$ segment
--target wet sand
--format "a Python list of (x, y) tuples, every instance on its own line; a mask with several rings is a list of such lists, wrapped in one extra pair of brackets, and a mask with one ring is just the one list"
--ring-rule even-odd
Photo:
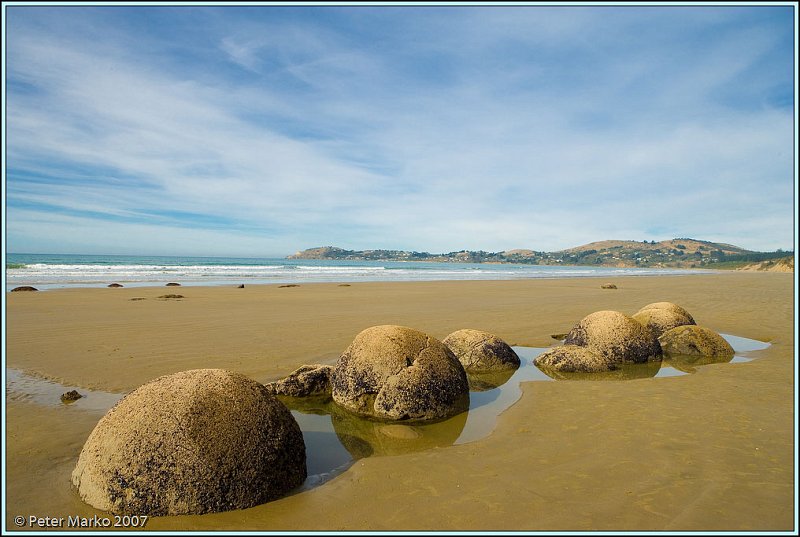
[[(292, 288), (273, 286), (179, 288), (182, 299), (159, 299), (167, 288), (86, 289), (7, 294), (7, 366), (72, 386), (124, 393), (162, 374), (203, 367), (229, 368), (263, 382), (282, 377), (304, 363), (333, 362), (360, 330), (376, 324), (402, 324), (442, 338), (461, 327), (491, 331), (513, 345), (545, 347), (555, 343), (550, 334), (565, 332), (586, 314), (606, 308), (632, 314), (648, 302), (673, 301), (689, 309), (698, 324), (721, 332), (772, 343), (751, 362), (702, 366), (693, 375), (614, 382), (528, 382), (519, 401), (501, 415), (493, 434), (475, 442), (401, 455), (363, 459), (321, 487), (246, 510), (211, 515), (152, 518), (148, 530), (712, 530), (793, 530), (794, 517), (794, 279), (792, 274), (731, 272), (715, 275), (616, 278), (616, 291), (599, 288), (608, 278), (482, 282), (357, 283), (344, 288), (335, 284), (307, 284)], [(13, 516), (88, 516), (104, 514), (80, 502), (68, 481), (81, 447), (102, 413), (59, 404), (45, 406), (22, 399), (7, 403), (7, 529), (14, 529)]]

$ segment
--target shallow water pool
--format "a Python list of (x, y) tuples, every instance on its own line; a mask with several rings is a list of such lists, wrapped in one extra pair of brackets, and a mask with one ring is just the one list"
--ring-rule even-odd
[[(495, 427), (498, 416), (521, 397), (521, 382), (554, 380), (533, 364), (533, 359), (548, 348), (514, 346), (522, 365), (515, 371), (504, 374), (470, 376), (470, 406), (468, 411), (444, 421), (433, 423), (385, 423), (355, 416), (341, 410), (328, 399), (300, 399), (281, 397), (300, 425), (306, 442), (309, 477), (304, 485), (305, 489), (320, 485), (345, 470), (354, 462), (364, 457), (396, 455), (438, 447), (468, 443), (488, 436)], [(768, 343), (732, 335), (720, 334), (734, 347), (735, 355), (730, 361), (704, 357), (672, 357), (659, 362), (626, 365), (613, 372), (571, 375), (568, 380), (605, 380), (622, 381), (642, 378), (679, 376), (694, 373), (697, 367), (717, 363), (745, 362), (754, 359), (748, 354), (768, 348)]]
[[(321, 485), (345, 471), (358, 459), (373, 456), (388, 456), (415, 452), (433, 448), (468, 443), (488, 436), (495, 427), (498, 416), (517, 401), (522, 393), (521, 382), (554, 381), (533, 364), (533, 359), (547, 348), (514, 346), (522, 364), (517, 370), (499, 374), (470, 376), (470, 410), (449, 419), (434, 423), (388, 423), (361, 418), (339, 408), (328, 398), (280, 398), (290, 409), (303, 433), (307, 454), (308, 477), (299, 492)], [(6, 392), (8, 401), (25, 402), (54, 407), (70, 407), (102, 415), (125, 395), (63, 385), (6, 367)], [(659, 363), (627, 365), (614, 372), (568, 376), (570, 380), (609, 380), (620, 381), (652, 377), (670, 377), (694, 373), (697, 367), (726, 362), (732, 363), (749, 361), (757, 357), (753, 354), (768, 347), (767, 343), (728, 334), (720, 334), (735, 348), (733, 359), (722, 361), (701, 357), (670, 357)], [(71, 404), (60, 401), (61, 394), (74, 389), (84, 396)]]

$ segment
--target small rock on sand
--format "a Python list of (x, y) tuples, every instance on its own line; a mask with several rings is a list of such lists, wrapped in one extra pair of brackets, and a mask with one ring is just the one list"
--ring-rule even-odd
[(72, 390), (65, 393), (60, 396), (61, 401), (65, 403), (70, 403), (76, 401), (84, 396), (75, 390)]
[(307, 397), (315, 395), (330, 394), (331, 390), (330, 381), (330, 377), (333, 367), (330, 365), (317, 364), (302, 366), (283, 379), (264, 385), (271, 394), (295, 397)]

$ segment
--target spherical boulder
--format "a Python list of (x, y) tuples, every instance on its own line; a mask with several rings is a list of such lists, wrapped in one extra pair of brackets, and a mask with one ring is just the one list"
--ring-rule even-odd
[(34, 287), (30, 286), (20, 286), (11, 290), (10, 292), (25, 292), (38, 291), (38, 289)]
[(641, 363), (651, 361), (660, 361), (662, 357), (662, 350), (656, 337), (644, 326), (632, 318), (620, 312), (605, 310), (592, 313), (584, 318), (576, 325), (572, 329), (564, 340), (564, 344), (587, 347), (596, 352), (601, 354), (612, 363)]
[(422, 332), (407, 327), (392, 325), (381, 325), (368, 328), (358, 334), (339, 359), (331, 375), (332, 397), (335, 403), (354, 413), (385, 420), (408, 420), (417, 421), (442, 419), (458, 414), (469, 407), (469, 388), (465, 370), (451, 350), (438, 340)]
[(641, 310), (633, 315), (633, 319), (639, 322), (651, 331), (656, 338), (660, 337), (663, 333), (678, 326), (691, 325), (695, 324), (694, 320), (688, 313), (684, 313), (678, 310), (655, 308), (651, 308)]
[(680, 355), (726, 357), (733, 357), (734, 349), (724, 338), (717, 333), (707, 328), (694, 325), (687, 325), (674, 328), (664, 333), (659, 339), (663, 352), (670, 355)]
[(99, 422), (86, 441), (72, 475), (72, 481), (84, 501), (96, 508), (118, 514), (159, 515), (198, 514), (248, 508), (277, 498), (303, 483), (307, 475), (305, 445), (300, 428), (288, 409), (260, 384), (242, 375), (219, 369), (198, 369), (162, 376), (138, 388), (119, 401)]
[(670, 311), (675, 313), (685, 318), (689, 321), (687, 324), (695, 325), (696, 323), (691, 314), (684, 308), (674, 303), (663, 301), (661, 302), (651, 303), (640, 308), (639, 312), (646, 311), (644, 310), (658, 309)]
[(462, 329), (449, 334), (442, 342), (453, 352), (467, 372), (479, 372), (500, 370), (515, 369), (520, 366), (520, 360), (517, 354), (505, 341), (490, 333), (483, 331), (471, 329)]
[(547, 350), (536, 356), (533, 361), (535, 365), (541, 369), (563, 372), (596, 372), (615, 370), (617, 365), (605, 355), (587, 347), (575, 345), (562, 345)]

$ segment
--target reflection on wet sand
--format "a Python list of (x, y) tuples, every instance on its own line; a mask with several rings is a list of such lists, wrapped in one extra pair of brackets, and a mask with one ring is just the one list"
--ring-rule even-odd
[(708, 356), (686, 355), (664, 355), (664, 367), (671, 367), (677, 370), (687, 373), (695, 373), (697, 367), (707, 365), (724, 363), (728, 363), (732, 361), (735, 356)]
[(498, 371), (493, 371), (477, 373), (473, 372), (467, 372), (469, 387), (471, 392), (477, 391), (478, 392), (492, 390), (505, 384), (516, 372), (517, 368)]
[[(470, 409), (446, 420), (422, 423), (388, 422), (370, 419), (353, 414), (335, 404), (328, 395), (302, 398), (283, 396), (277, 396), (291, 411), (303, 431), (307, 452), (309, 477), (304, 485), (304, 489), (320, 485), (346, 469), (356, 460), (372, 456), (389, 456), (421, 451), (436, 447), (444, 447), (481, 437), (480, 431), (492, 431), (491, 422), (520, 395), (518, 385), (520, 381), (531, 380), (531, 372), (539, 371), (531, 363), (523, 363), (522, 368), (492, 373), (470, 373), (468, 377), (471, 389)], [(511, 386), (504, 387), (513, 376), (520, 371), (529, 373), (518, 375), (518, 381), (513, 383), (517, 391), (504, 395)], [(469, 419), (469, 439), (461, 438)]]
[(431, 423), (382, 422), (355, 415), (337, 406), (330, 397), (299, 398), (279, 397), (290, 409), (301, 427), (306, 443), (310, 479), (305, 485), (317, 485), (335, 475), (337, 469), (344, 469), (355, 460), (367, 457), (393, 455), (420, 451), (435, 447), (445, 447), (454, 444), (461, 434), (467, 420), (468, 412), (463, 412), (447, 420)]
[(277, 396), (289, 408), (301, 429), (306, 447), (307, 468), (308, 476), (300, 491), (306, 490), (320, 485), (346, 470), (354, 462), (354, 458), (344, 447), (332, 428), (330, 414), (330, 407), (334, 406), (330, 396), (320, 396), (300, 398)]
[(337, 437), (355, 460), (370, 456), (389, 456), (421, 451), (436, 447), (446, 447), (454, 444), (461, 434), (467, 420), (468, 412), (463, 412), (449, 419), (435, 423), (423, 423), (383, 422), (361, 418), (339, 408), (332, 407), (331, 420)]
[(750, 360), (744, 354), (755, 351), (763, 350), (769, 347), (768, 343), (729, 334), (719, 334), (734, 348), (734, 356), (708, 356), (665, 354), (660, 362), (651, 362), (640, 364), (626, 364), (618, 365), (615, 371), (585, 373), (579, 372), (566, 372), (556, 371), (541, 365), (535, 365), (539, 370), (550, 378), (558, 380), (631, 380), (641, 378), (675, 376), (682, 374), (691, 374), (696, 372), (696, 368), (701, 366)]
[(559, 371), (543, 366), (537, 366), (541, 371), (550, 377), (557, 380), (590, 380), (613, 381), (620, 381), (655, 377), (659, 372), (663, 364), (659, 361), (636, 364), (623, 364), (617, 365), (615, 370), (598, 372), (567, 372)]

